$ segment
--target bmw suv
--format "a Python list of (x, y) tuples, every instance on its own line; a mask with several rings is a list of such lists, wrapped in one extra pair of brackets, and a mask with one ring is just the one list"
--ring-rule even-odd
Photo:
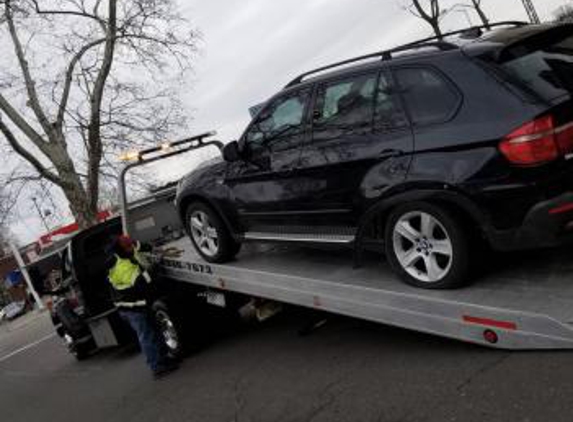
[(475, 246), (485, 242), (498, 251), (557, 246), (573, 237), (573, 26), (501, 23), (488, 30), (478, 28), (447, 34), (443, 40), (427, 39), (395, 49), (352, 59), (305, 73), (291, 82), (260, 109), (240, 139), (224, 146), (223, 160), (192, 172), (180, 182), (176, 204), (197, 252), (207, 261), (221, 263), (232, 259), (246, 240), (351, 245), (356, 252), (370, 248), (384, 251), (394, 271), (407, 283), (424, 288), (454, 288), (468, 281)]

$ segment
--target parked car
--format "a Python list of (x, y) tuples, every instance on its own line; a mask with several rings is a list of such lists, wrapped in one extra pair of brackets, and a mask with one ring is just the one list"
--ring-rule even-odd
[(5, 319), (9, 321), (13, 320), (22, 315), (26, 312), (26, 301), (17, 301), (9, 304), (0, 310), (0, 321)]
[(392, 268), (409, 284), (430, 289), (458, 287), (469, 279), (474, 248), (484, 241), (497, 251), (556, 246), (573, 238), (573, 25), (530, 25), (509, 23), (494, 25), (490, 32), (479, 28), (448, 35), (444, 41), (427, 40), (311, 71), (299, 76), (266, 103), (246, 129), (238, 142), (228, 143), (223, 151), (224, 161), (191, 172), (180, 182), (176, 203), (197, 252), (208, 262), (223, 263), (233, 258), (246, 240), (344, 244), (353, 245), (356, 251), (368, 248), (383, 249)]

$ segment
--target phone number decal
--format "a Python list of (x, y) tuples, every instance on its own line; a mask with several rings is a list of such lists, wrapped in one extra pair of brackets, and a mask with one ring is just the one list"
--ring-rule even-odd
[(214, 273), (210, 265), (204, 264), (193, 263), (168, 259), (164, 259), (161, 264), (166, 267), (183, 270), (186, 270), (202, 274), (208, 274), (210, 275)]

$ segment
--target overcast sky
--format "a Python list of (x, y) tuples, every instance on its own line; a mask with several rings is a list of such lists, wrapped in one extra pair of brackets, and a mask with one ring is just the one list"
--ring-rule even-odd
[[(194, 109), (195, 127), (199, 129), (217, 128), (224, 138), (237, 138), (248, 119), (248, 108), (269, 97), (300, 72), (342, 59), (387, 48), (432, 34), (429, 27), (402, 9), (400, 0), (211, 0), (180, 0), (185, 16), (203, 32), (203, 54), (196, 67), (196, 84), (185, 96), (186, 104)], [(493, 21), (508, 20), (527, 20), (521, 0), (483, 0), (486, 9)], [(542, 18), (549, 18), (563, 0), (533, 0)], [(467, 16), (461, 12), (454, 12), (443, 21), (445, 29), (457, 29), (467, 24)], [(469, 14), (473, 23), (478, 24), (477, 16)]]
[[(194, 73), (190, 77), (189, 86), (182, 94), (185, 105), (193, 119), (192, 132), (216, 129), (222, 141), (238, 138), (249, 119), (248, 108), (267, 99), (299, 73), (331, 62), (409, 42), (431, 34), (429, 27), (402, 9), (401, 0), (179, 0), (183, 14), (203, 35)], [(521, 0), (482, 0), (492, 21), (511, 20), (527, 20)], [(22, 242), (34, 241), (43, 230), (34, 210), (28, 204), (19, 207), (20, 219), (12, 225), (12, 230)], [(444, 29), (457, 29), (467, 24), (468, 19), (478, 25), (477, 15), (454, 12), (444, 19)], [(556, 8), (568, 1), (562, 0), (533, 0), (542, 19), (549, 19)], [(160, 172), (168, 179), (182, 173), (185, 168), (193, 165), (194, 160), (188, 159), (186, 165), (170, 166)]]

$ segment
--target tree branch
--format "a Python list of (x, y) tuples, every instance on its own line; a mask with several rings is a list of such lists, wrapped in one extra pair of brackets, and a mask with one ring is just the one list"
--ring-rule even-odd
[[(37, 0), (31, 0), (34, 6), (36, 13), (40, 15), (66, 15), (82, 17), (91, 19), (96, 21), (101, 24), (106, 24), (103, 20), (94, 14), (91, 14), (84, 10), (76, 10), (78, 11), (70, 10), (41, 10)], [(97, 6), (96, 8), (93, 10), (97, 10)]]
[(62, 186), (62, 180), (55, 174), (51, 172), (35, 157), (24, 147), (19, 143), (16, 137), (10, 129), (4, 122), (0, 114), (0, 130), (14, 151), (22, 157), (32, 165), (40, 175), (58, 186)]
[(87, 52), (91, 49), (105, 42), (106, 42), (106, 38), (101, 38), (85, 45), (74, 55), (67, 68), (66, 73), (64, 84), (64, 87), (59, 107), (57, 118), (57, 124), (60, 129), (62, 126), (64, 117), (71, 89), (71, 85), (73, 80), (73, 75), (75, 68), (78, 63)]
[(29, 99), (29, 103), (45, 133), (51, 140), (52, 128), (39, 102), (38, 96), (36, 91), (35, 84), (30, 72), (28, 63), (25, 56), (14, 22), (12, 12), (11, 0), (5, 0), (5, 15), (8, 25), (9, 31), (15, 50), (16, 54), (24, 79), (25, 85)]
[(439, 16), (440, 11), (438, 2), (435, 0), (431, 0), (431, 13), (433, 18)]
[[(427, 11), (421, 3), (421, 0), (410, 0), (410, 9), (411, 13), (427, 22), (432, 28), (435, 34), (438, 39), (442, 39), (442, 32), (440, 26), (440, 22), (442, 15), (442, 11), (439, 0), (429, 0), (429, 10)], [(412, 6), (417, 12), (417, 13), (412, 10)]]
[(30, 140), (36, 144), (40, 144), (45, 142), (41, 136), (41, 135), (36, 132), (26, 121), (11, 105), (0, 92), (0, 110), (4, 112), (20, 130), (26, 134)]
[[(96, 40), (85, 45), (74, 55), (67, 68), (65, 76), (63, 93), (61, 98), (56, 122), (59, 128), (61, 128), (63, 121), (71, 89), (71, 85), (73, 81), (73, 76), (75, 68), (84, 55), (93, 48), (104, 43), (108, 42), (109, 38), (107, 37)], [(125, 33), (112, 37), (111, 41), (115, 42), (121, 39), (138, 39), (157, 43), (167, 47), (169, 44), (158, 39), (148, 36)], [(109, 75), (109, 70), (107, 72)]]
[(430, 21), (432, 18), (424, 9), (421, 5), (419, 1), (420, 0), (412, 0), (412, 3), (421, 18), (427, 21)]

